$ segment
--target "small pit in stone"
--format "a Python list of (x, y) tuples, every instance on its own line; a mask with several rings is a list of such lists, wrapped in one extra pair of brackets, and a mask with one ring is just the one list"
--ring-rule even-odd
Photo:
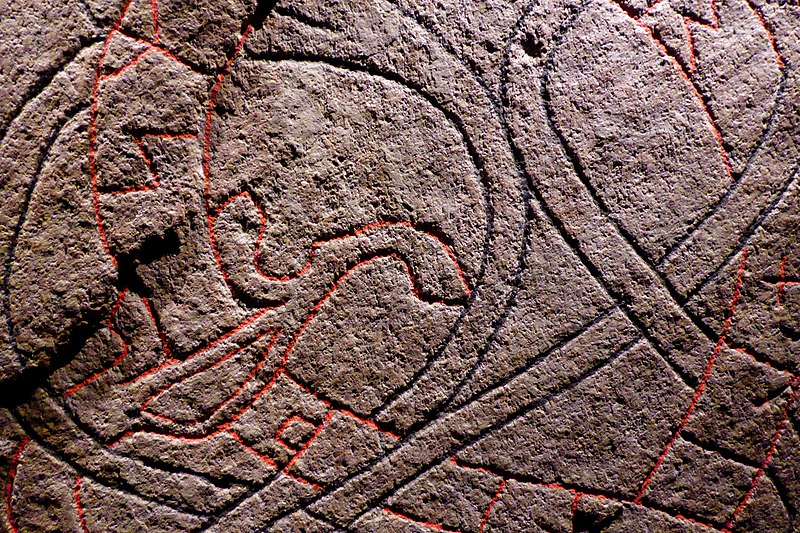
[(533, 58), (538, 58), (542, 56), (545, 50), (545, 46), (543, 42), (536, 36), (531, 34), (527, 34), (524, 39), (522, 44), (523, 49), (527, 55)]

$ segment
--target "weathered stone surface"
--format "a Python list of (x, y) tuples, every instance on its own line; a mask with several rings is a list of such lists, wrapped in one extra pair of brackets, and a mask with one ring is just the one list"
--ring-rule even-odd
[(800, 121), (800, 9), (791, 2), (748, 0), (344, 1), (0, 0), (0, 253), (3, 263), (0, 297), (0, 470), (5, 486), (3, 531), (529, 532), (800, 531)]

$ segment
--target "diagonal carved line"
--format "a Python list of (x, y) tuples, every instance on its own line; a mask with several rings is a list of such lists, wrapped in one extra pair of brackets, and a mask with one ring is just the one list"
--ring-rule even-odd
[[(631, 317), (635, 323), (639, 323), (637, 325), (641, 324), (641, 323), (634, 314), (632, 317), (630, 313), (629, 312), (629, 317)], [(705, 338), (707, 339), (703, 339), (703, 342), (699, 343), (702, 347), (703, 344), (710, 344), (710, 338)], [(654, 277), (658, 278), (657, 274), (653, 273), (651, 269), (651, 271), (647, 273), (652, 275), (649, 277)], [(690, 382), (694, 380), (688, 379), (686, 377), (686, 376), (685, 372), (681, 374), (684, 378), (684, 379)], [(658, 347), (659, 349), (658, 343), (654, 343), (656, 344), (654, 347), (663, 354), (664, 350), (659, 350)], [(580, 247), (572, 245), (574, 246), (572, 247), (578, 251), (580, 255)], [(593, 266), (590, 262), (585, 259), (585, 257), (583, 258), (584, 262), (589, 264), (589, 266)], [(618, 301), (620, 300), (619, 295), (619, 291), (615, 291), (613, 292), (617, 292), (617, 297)], [(595, 274), (595, 275), (603, 281), (603, 278), (598, 275), (600, 274)], [(592, 268), (594, 274), (597, 272), (597, 269)], [(657, 285), (663, 288), (663, 281), (662, 283)], [(574, 244), (574, 239), (573, 239), (568, 239), (568, 243), (571, 240)], [(682, 310), (679, 309), (678, 314), (680, 315)], [(644, 329), (646, 332), (648, 329), (646, 326)], [(702, 332), (696, 332), (699, 333), (701, 337), (702, 336)], [(608, 286), (608, 284), (604, 282), (604, 285)], [(666, 298), (667, 300), (671, 300), (671, 298)], [(658, 301), (658, 299), (653, 299), (654, 301)], [(671, 358), (667, 357), (667, 361)], [(536, 192), (536, 190), (534, 187), (534, 192)], [(565, 232), (562, 231), (563, 236)], [(589, 219), (592, 220), (591, 216)], [(549, 218), (553, 218), (555, 217), (551, 217)], [(642, 258), (638, 258), (636, 259), (640, 259)], [(647, 264), (645, 260), (645, 264)], [(674, 310), (671, 311), (675, 312)], [(567, 236), (569, 236), (568, 233)], [(625, 306), (628, 307), (630, 306)], [(677, 307), (679, 306), (674, 306)], [(670, 318), (672, 317), (667, 317)], [(652, 339), (647, 339), (650, 340)]]
[(592, 489), (570, 483), (558, 482), (546, 482), (541, 478), (535, 476), (510, 472), (504, 469), (495, 467), (488, 469), (484, 467), (477, 467), (456, 459), (455, 463), (460, 467), (482, 470), (500, 478), (535, 485), (539, 487), (571, 492), (576, 498), (586, 496), (606, 500), (616, 501), (627, 506), (639, 507), (666, 515), (674, 519), (705, 527), (714, 530), (721, 531), (721, 524), (704, 523), (703, 518), (695, 515), (679, 514), (673, 509), (658, 505), (637, 503), (620, 493), (611, 491)]
[(725, 344), (725, 339), (729, 332), (734, 316), (736, 305), (740, 295), (746, 266), (747, 250), (743, 249), (741, 253), (741, 260), (728, 314), (725, 321), (723, 331), (708, 361), (701, 380), (694, 393), (691, 402), (673, 434), (663, 449), (651, 470), (641, 485), (634, 503), (640, 503), (649, 484), (665, 459), (674, 443), (680, 435), (691, 417), (704, 392), (713, 370), (717, 358)]
[[(258, 60), (279, 60), (286, 59), (310, 62), (320, 61), (337, 67), (355, 72), (365, 72), (400, 84), (412, 90), (445, 115), (458, 130), (473, 163), (480, 172), (483, 198), (487, 216), (487, 231), (484, 238), (480, 269), (475, 279), (480, 280), (485, 277), (494, 229), (494, 211), (487, 191), (491, 188), (486, 181), (483, 161), (469, 136), (463, 123), (459, 117), (436, 101), (437, 100), (421, 87), (398, 76), (349, 61), (326, 55), (315, 56), (307, 54), (281, 54), (271, 53), (263, 55), (250, 54), (250, 58)], [(426, 374), (436, 362), (442, 359), (441, 355), (455, 338), (470, 310), (472, 303), (478, 295), (477, 289), (470, 296), (467, 304), (447, 337), (436, 351), (404, 386), (393, 392), (386, 401), (383, 408), (378, 408), (372, 415), (377, 417), (403, 395), (414, 387)], [(513, 304), (523, 266), (525, 247), (525, 239), (521, 247), (519, 264), (513, 275), (514, 283), (510, 288), (509, 295), (503, 297), (510, 302), (489, 329), (496, 332), (507, 317), (508, 311)], [(526, 219), (523, 235), (527, 235), (529, 225)], [(422, 426), (424, 422), (412, 425), (411, 431)], [(474, 281), (475, 286), (479, 286), (479, 281)], [(442, 403), (449, 401), (448, 396)]]
[[(41, 437), (18, 411), (15, 408), (12, 413), (17, 423), (22, 427), (26, 434), (34, 442), (48, 452), (51, 456), (74, 469), (80, 475), (85, 479), (90, 479), (102, 485), (108, 485), (108, 483), (97, 477), (92, 472), (70, 460), (62, 450), (58, 450), (51, 446), (45, 439)], [(121, 483), (113, 485), (113, 489), (151, 503), (172, 508), (186, 514), (202, 519), (207, 519), (206, 515), (199, 513), (194, 509), (183, 507), (177, 507), (157, 498), (149, 497), (141, 494), (132, 488)]]
[(733, 247), (730, 252), (720, 263), (716, 268), (703, 279), (699, 281), (693, 289), (687, 293), (683, 301), (688, 302), (700, 293), (710, 284), (717, 280), (722, 273), (739, 252), (740, 248), (748, 243), (762, 226), (771, 213), (775, 210), (778, 204), (787, 197), (793, 185), (797, 182), (800, 175), (800, 165), (799, 163), (791, 174), (791, 178), (786, 181), (778, 192), (768, 206), (763, 209), (742, 234)]
[[(410, 441), (406, 448), (393, 455), (397, 455), (409, 448), (427, 456), (429, 450), (435, 450), (439, 453), (429, 458), (425, 457), (424, 466), (420, 468), (419, 462), (401, 477), (391, 470), (398, 468), (390, 464), (393, 458), (389, 457), (381, 463), (386, 466), (358, 476), (310, 507), (313, 511), (323, 513), (339, 524), (355, 520), (367, 510), (358, 511), (355, 506), (369, 506), (368, 500), (376, 501), (387, 495), (366, 494), (365, 486), (358, 486), (361, 481), (374, 493), (374, 480), (366, 480), (370, 475), (384, 483), (383, 475), (397, 476), (397, 479), (391, 479), (391, 486), (385, 488), (386, 492), (394, 491), (412, 481), (418, 475), (428, 471), (435, 465), (471, 445), (490, 432), (499, 430), (551, 400), (555, 397), (577, 387), (604, 367), (623, 355), (643, 340), (636, 338), (621, 350), (580, 375), (558, 390), (551, 391), (510, 414), (501, 412), (509, 407), (498, 404), (508, 404), (510, 395), (505, 391), (497, 391), (488, 398), (483, 398), (453, 413), (434, 421), (415, 441)], [(489, 427), (482, 428), (464, 437), (460, 433), (475, 431), (474, 425), (485, 423), (480, 418), (492, 418)], [(441, 435), (453, 442), (448, 446), (437, 446), (431, 442)], [(336, 508), (337, 501), (351, 501), (351, 508), (344, 510)], [(486, 415), (483, 410), (498, 412)]]
[[(566, 344), (554, 349), (550, 354), (564, 356), (570, 349), (587, 341), (600, 345), (599, 353), (613, 352), (610, 357), (589, 363), (590, 369), (573, 369), (577, 376), (560, 375), (561, 384), (548, 379), (546, 383), (536, 383), (541, 378), (540, 369), (536, 365), (503, 385), (484, 392), (468, 404), (451, 412), (441, 413), (427, 426), (407, 439), (388, 456), (376, 462), (365, 471), (352, 475), (327, 494), (320, 495), (306, 503), (303, 507), (329, 516), (338, 524), (348, 523), (364, 512), (367, 507), (418, 474), (427, 470), (435, 463), (470, 445), (489, 432), (499, 429), (557, 395), (573, 388), (627, 351), (641, 339), (620, 311), (616, 311)], [(332, 509), (336, 500), (347, 501), (346, 509)], [(369, 478), (373, 481), (364, 486), (359, 485)], [(336, 512), (344, 513), (348, 516), (336, 516)]]
[[(645, 336), (688, 385), (695, 387), (702, 371), (695, 363), (688, 367), (678, 362), (682, 359), (693, 362), (704, 360), (703, 354), (711, 350), (717, 336), (708, 326), (686, 312), (680, 304), (679, 296), (652, 267), (646, 257), (621, 233), (586, 185), (588, 181), (570, 148), (553, 124), (547, 91), (545, 73), (542, 77), (541, 96), (548, 122), (574, 172), (564, 177), (542, 176), (531, 184), (535, 195), (562, 235), (573, 248), (590, 271), (622, 307), (634, 323), (641, 328)], [(546, 71), (552, 68), (554, 54), (577, 15), (573, 16), (562, 28), (548, 57)], [(578, 192), (569, 196), (570, 202), (566, 201), (550, 190), (565, 192), (574, 190)], [(601, 249), (614, 249), (616, 253), (613, 258), (603, 253)]]
[(725, 531), (729, 531), (751, 499), (772, 459), (780, 438), (788, 423), (792, 410), (800, 392), (800, 381), (795, 381), (792, 385), (792, 393), (784, 409), (783, 415), (776, 428), (768, 450), (763, 459), (763, 461), (752, 480), (749, 488), (739, 503), (725, 526)]
[[(506, 140), (511, 147), (516, 167), (525, 178), (528, 185), (528, 194), (525, 198), (528, 202), (527, 214), (529, 218), (536, 216), (540, 217), (557, 230), (564, 241), (576, 254), (582, 263), (600, 283), (615, 303), (625, 311), (629, 318), (640, 330), (650, 343), (687, 384), (694, 386), (694, 380), (677, 367), (673, 363), (653, 340), (642, 323), (628, 310), (624, 299), (612, 289), (582, 252), (577, 242), (564, 227), (557, 217), (550, 210), (534, 184), (534, 180), (525, 167), (524, 157), (513, 139), (506, 114), (508, 103), (506, 95), (502, 95), (502, 101), (499, 102), (485, 82), (475, 70), (463, 60), (457, 50), (448, 44), (443, 36), (418, 17), (402, 8), (396, 0), (389, 0), (406, 16), (414, 20), (431, 35), (468, 70), (472, 73), (492, 104), (504, 129)], [(508, 35), (504, 58), (505, 66), (501, 69), (503, 92), (507, 83), (511, 46), (511, 40), (519, 31), (526, 18), (538, 4), (532, 2), (525, 9)], [(561, 36), (567, 32), (573, 20), (580, 14), (579, 10), (559, 31)], [(446, 405), (450, 404), (458, 395), (466, 381), (465, 379), (448, 399)], [(666, 287), (666, 282), (654, 271), (659, 282)], [(640, 254), (642, 260), (653, 269), (649, 261)], [(478, 365), (485, 355), (484, 350), (478, 360)], [(711, 332), (707, 334), (709, 341), (715, 335)], [(585, 8), (585, 2), (581, 6)]]
[[(539, 363), (555, 352), (565, 349), (580, 337), (588, 332), (593, 331), (600, 327), (608, 320), (615, 317), (620, 311), (612, 309), (599, 315), (577, 330), (553, 345), (534, 358), (524, 367), (519, 369), (504, 379), (494, 384), (483, 393), (487, 394), (508, 384), (518, 377), (530, 372)], [(229, 506), (215, 519), (214, 523), (225, 514), (236, 508), (248, 498), (256, 494), (266, 485), (263, 485), (238, 499), (236, 503)], [(383, 458), (381, 457), (371, 462), (363, 470), (375, 465)], [(330, 486), (331, 490), (340, 487), (342, 482)], [(455, 409), (444, 410), (441, 414), (454, 411)], [(636, 331), (630, 326), (630, 336)], [(272, 483), (277, 474), (266, 483)], [(286, 515), (282, 514), (275, 521)], [(354, 477), (357, 472), (349, 477)]]
[[(721, 198), (704, 213), (698, 219), (687, 231), (684, 235), (665, 251), (655, 266), (659, 269), (663, 269), (666, 259), (683, 246), (695, 235), (695, 231), (725, 208), (727, 203), (731, 202), (740, 192), (743, 187), (744, 180), (740, 178), (731, 186)], [(775, 104), (759, 141), (748, 158), (742, 172), (742, 176), (748, 176), (751, 169), (761, 150), (775, 130), (775, 125), (780, 117), (778, 113), (784, 101), (787, 81), (787, 69), (781, 69), (781, 77), (775, 97)], [(733, 254), (743, 243), (741, 238), (737, 245), (732, 246)], [(792, 180), (787, 179), (786, 186)], [(770, 205), (764, 209), (769, 210)]]

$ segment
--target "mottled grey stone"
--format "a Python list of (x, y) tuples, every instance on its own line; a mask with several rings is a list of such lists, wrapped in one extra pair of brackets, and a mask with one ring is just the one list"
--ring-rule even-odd
[(795, 3), (769, 0), (544, 0), (540, 2), (423, 0), (82, 0), (0, 1), (0, 447), (0, 472), (5, 486), (2, 531), (536, 532), (800, 531), (800, 181), (800, 10)]

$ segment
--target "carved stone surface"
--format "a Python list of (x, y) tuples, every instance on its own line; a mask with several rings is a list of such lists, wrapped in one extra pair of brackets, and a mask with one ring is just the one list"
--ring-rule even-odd
[(0, 253), (3, 258), (0, 334), (0, 472), (5, 482), (4, 531), (363, 531), (367, 532), (800, 531), (800, 7), (778, 0), (551, 0), (541, 2), (392, 0), (196, 0), (0, 0)]

